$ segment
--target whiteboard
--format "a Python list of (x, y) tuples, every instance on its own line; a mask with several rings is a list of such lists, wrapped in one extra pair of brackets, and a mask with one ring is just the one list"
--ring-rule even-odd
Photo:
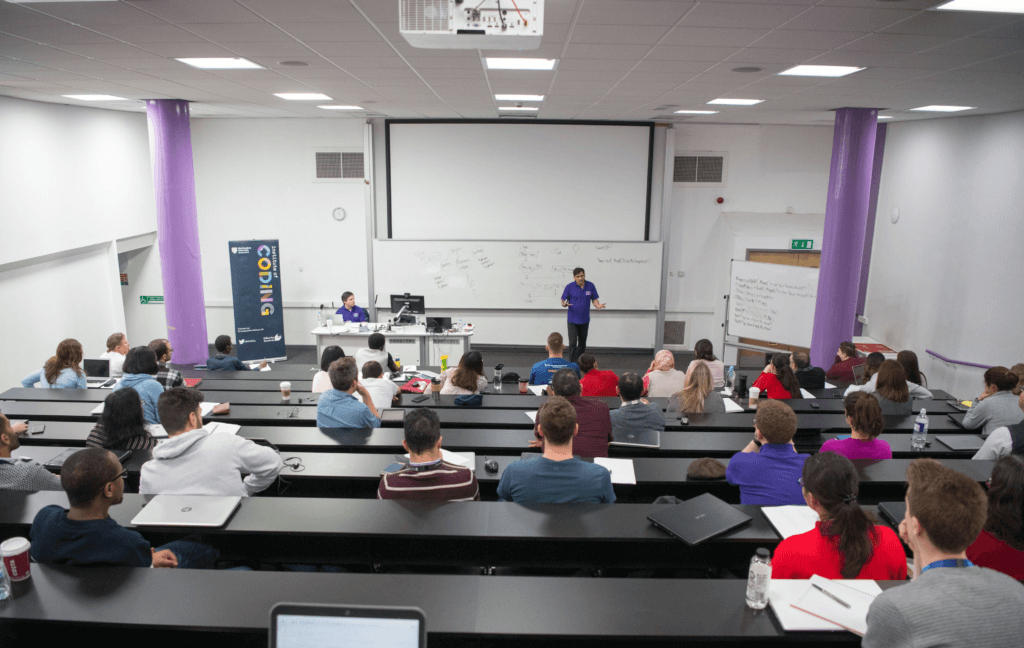
[(606, 303), (609, 310), (655, 310), (659, 309), (662, 243), (613, 242), (413, 241), (376, 240), (374, 244), (374, 287), (380, 298), (379, 306), (387, 307), (389, 295), (407, 293), (424, 296), (427, 309), (451, 308), (500, 309), (560, 309), (560, 297), (565, 286), (572, 281), (572, 269), (583, 266), (588, 280), (595, 284), (602, 303)]
[(813, 325), (819, 270), (814, 268), (732, 260), (727, 335), (753, 338), (773, 343), (810, 347)]
[(408, 240), (492, 240), (515, 241), (594, 240), (645, 241), (647, 224), (653, 124), (601, 124), (530, 123), (521, 121), (499, 123), (387, 122), (389, 238)]

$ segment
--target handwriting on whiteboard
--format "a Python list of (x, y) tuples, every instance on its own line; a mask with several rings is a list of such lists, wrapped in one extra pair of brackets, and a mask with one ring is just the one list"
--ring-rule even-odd
[(736, 324), (764, 331), (771, 331), (776, 319), (779, 315), (778, 304), (780, 298), (790, 297), (808, 300), (810, 309), (814, 306), (816, 286), (809, 284), (795, 284), (757, 277), (736, 276), (735, 281), (735, 290), (732, 296), (734, 301), (733, 318)]

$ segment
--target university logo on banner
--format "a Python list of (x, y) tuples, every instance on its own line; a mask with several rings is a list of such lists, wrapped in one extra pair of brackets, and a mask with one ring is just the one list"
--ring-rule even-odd
[(279, 250), (279, 240), (254, 240), (250, 241), (232, 241), (228, 242), (233, 298), (235, 328), (234, 339), (238, 357), (244, 361), (272, 359), (286, 359), (283, 325), (283, 316)]

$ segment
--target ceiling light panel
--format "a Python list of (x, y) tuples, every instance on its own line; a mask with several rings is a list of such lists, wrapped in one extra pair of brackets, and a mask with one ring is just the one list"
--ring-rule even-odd
[(862, 67), (842, 66), (814, 65), (799, 65), (779, 73), (779, 75), (794, 76), (825, 77), (831, 77), (833, 78), (846, 76), (866, 69)]
[(673, 112), (676, 114), (690, 114), (701, 115), (718, 114), (719, 111), (692, 110), (681, 110)]
[(757, 104), (762, 102), (765, 100), (751, 99), (723, 98), (720, 98), (707, 102), (710, 105), (727, 105), (748, 106)]
[(346, 105), (326, 105), (317, 107), (326, 110), (338, 110), (357, 111), (364, 110), (364, 108), (358, 106)]
[(122, 101), (127, 99), (115, 96), (98, 94), (85, 94), (83, 95), (63, 95), (64, 97), (84, 101)]
[(987, 12), (1002, 13), (1014, 13), (1019, 14), (1024, 13), (1024, 3), (1019, 0), (952, 0), (952, 1), (942, 5), (932, 8), (936, 10), (959, 11)]
[(265, 69), (264, 67), (249, 60), (244, 58), (177, 58), (178, 61), (195, 68), (202, 69)]
[(942, 105), (929, 105), (927, 106), (919, 107), (910, 109), (911, 111), (932, 112), (956, 112), (974, 109), (974, 107)]
[(517, 94), (496, 94), (495, 99), (499, 101), (543, 101), (545, 96), (543, 95)]
[(318, 93), (273, 93), (278, 97), (286, 100), (295, 101), (325, 100), (329, 101), (333, 99), (326, 95)]
[(487, 57), (486, 62), (487, 68), (493, 70), (540, 70), (549, 71), (554, 69), (557, 62), (556, 59), (511, 58), (497, 58)]
[(498, 108), (498, 110), (503, 111), (517, 111), (524, 112), (537, 111), (540, 109), (537, 107), (507, 106), (503, 106)]

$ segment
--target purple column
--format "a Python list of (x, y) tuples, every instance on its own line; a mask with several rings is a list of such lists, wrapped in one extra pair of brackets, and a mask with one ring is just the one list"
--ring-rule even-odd
[(203, 286), (188, 102), (183, 100), (147, 100), (147, 111), (157, 211), (157, 224), (168, 338), (174, 348), (173, 362), (184, 364), (201, 363), (209, 357)]
[[(879, 192), (887, 128), (887, 124), (881, 123), (877, 125), (874, 150), (871, 185), (868, 205), (869, 209), (867, 217), (865, 232), (865, 243), (860, 275), (860, 283), (857, 302), (856, 313), (863, 314), (865, 309), (867, 287), (868, 283)], [(858, 319), (854, 324), (854, 335), (858, 336), (862, 334), (863, 325)]]
[(815, 366), (830, 367), (840, 342), (852, 338), (856, 318), (861, 266), (863, 259), (876, 135), (877, 109), (843, 108), (836, 111), (832, 156), (818, 287), (811, 344), (811, 361)]

